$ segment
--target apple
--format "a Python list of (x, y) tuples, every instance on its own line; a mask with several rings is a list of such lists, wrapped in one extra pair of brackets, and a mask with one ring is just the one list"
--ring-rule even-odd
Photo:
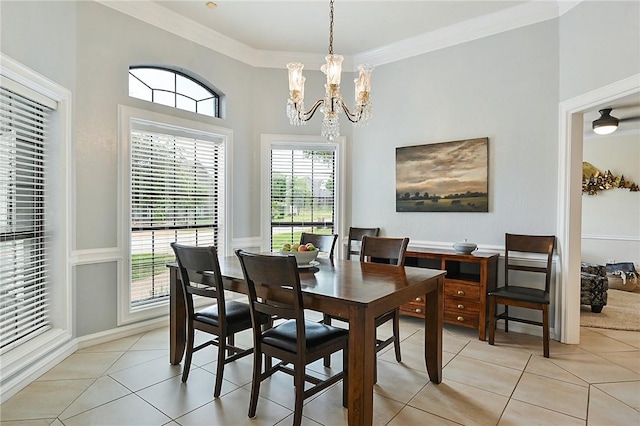
[(285, 243), (282, 247), (282, 251), (290, 251), (291, 249), (291, 245), (289, 243)]
[(310, 242), (306, 244), (306, 249), (309, 251), (315, 251), (316, 249), (317, 248), (313, 245), (314, 244)]
[(300, 244), (296, 243), (294, 243), (291, 247), (291, 251), (299, 251)]
[(306, 245), (300, 245), (298, 249), (298, 251), (302, 252), (303, 251), (310, 251), (307, 247)]

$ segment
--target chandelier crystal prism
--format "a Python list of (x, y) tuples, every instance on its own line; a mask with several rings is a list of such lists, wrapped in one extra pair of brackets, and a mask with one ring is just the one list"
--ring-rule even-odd
[(330, 0), (330, 20), (329, 51), (326, 57), (326, 63), (321, 67), (321, 71), (326, 75), (325, 94), (324, 98), (316, 101), (309, 111), (304, 112), (304, 91), (305, 77), (301, 74), (304, 67), (302, 63), (296, 62), (287, 64), (290, 96), (287, 103), (287, 115), (291, 125), (301, 125), (310, 120), (318, 109), (324, 114), (321, 135), (327, 138), (330, 142), (334, 140), (340, 135), (338, 115), (340, 111), (344, 112), (350, 122), (357, 124), (367, 124), (371, 114), (371, 103), (370, 98), (373, 67), (368, 64), (362, 64), (358, 66), (359, 76), (354, 80), (355, 88), (355, 103), (354, 112), (351, 112), (343, 100), (340, 91), (341, 72), (343, 56), (333, 54), (334, 1)]

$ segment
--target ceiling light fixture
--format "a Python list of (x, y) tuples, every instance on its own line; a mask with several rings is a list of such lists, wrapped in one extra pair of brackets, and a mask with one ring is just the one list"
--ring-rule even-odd
[(593, 130), (596, 134), (603, 135), (609, 134), (614, 132), (617, 128), (619, 124), (619, 119), (610, 115), (612, 108), (608, 108), (599, 110), (601, 117), (593, 121), (592, 126)]
[(322, 65), (321, 70), (327, 77), (327, 82), (325, 86), (325, 97), (316, 101), (309, 111), (304, 112), (304, 84), (306, 79), (302, 74), (303, 64), (298, 62), (287, 64), (289, 83), (290, 96), (287, 103), (287, 114), (292, 125), (301, 125), (310, 120), (319, 108), (324, 115), (321, 134), (326, 137), (328, 141), (332, 141), (339, 136), (339, 128), (338, 113), (343, 110), (348, 119), (353, 123), (366, 124), (370, 118), (371, 108), (370, 96), (371, 88), (371, 79), (373, 67), (367, 64), (358, 65), (359, 75), (354, 81), (355, 85), (355, 111), (352, 113), (345, 104), (340, 93), (340, 81), (343, 56), (333, 54), (334, 1), (330, 0), (330, 20), (329, 51), (326, 57), (326, 64)]

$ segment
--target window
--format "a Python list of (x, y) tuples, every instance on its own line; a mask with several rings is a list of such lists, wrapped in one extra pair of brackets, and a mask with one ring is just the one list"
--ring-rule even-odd
[(269, 185), (267, 205), (263, 203), (263, 217), (269, 217), (264, 221), (267, 232), (262, 234), (268, 236), (265, 246), (272, 251), (278, 251), (283, 244), (299, 242), (301, 232), (307, 232), (329, 234), (338, 233), (339, 203), (339, 166), (340, 151), (338, 143), (317, 142), (319, 137), (293, 137), (266, 136), (264, 156), (266, 160), (264, 176)]
[(143, 316), (153, 316), (153, 308), (162, 307), (165, 314), (169, 291), (169, 275), (166, 264), (175, 260), (170, 246), (171, 242), (195, 245), (215, 245), (220, 253), (225, 253), (227, 245), (225, 221), (226, 195), (226, 155), (230, 132), (216, 127), (162, 115), (121, 107), (121, 120), (128, 125), (126, 139), (130, 142), (126, 160), (130, 173), (130, 182), (127, 200), (129, 223), (126, 238), (129, 242), (130, 254), (125, 282), (130, 283), (127, 289), (127, 298), (120, 303), (127, 305), (120, 322), (134, 321)]
[(50, 113), (52, 109), (6, 88), (0, 87), (0, 278), (0, 348), (11, 347), (22, 341), (27, 340), (50, 328), (47, 289), (50, 284), (47, 263), (47, 235), (45, 226), (47, 170), (47, 130)]
[(213, 117), (219, 117), (219, 95), (202, 83), (182, 72), (160, 67), (140, 67), (132, 66), (129, 70), (129, 96), (147, 101)]

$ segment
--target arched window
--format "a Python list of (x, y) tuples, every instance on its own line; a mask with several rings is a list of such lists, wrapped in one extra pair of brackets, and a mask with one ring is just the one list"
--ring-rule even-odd
[(149, 66), (130, 66), (129, 71), (129, 96), (155, 103), (177, 108), (213, 117), (219, 117), (219, 95), (202, 83), (182, 72), (166, 68)]

